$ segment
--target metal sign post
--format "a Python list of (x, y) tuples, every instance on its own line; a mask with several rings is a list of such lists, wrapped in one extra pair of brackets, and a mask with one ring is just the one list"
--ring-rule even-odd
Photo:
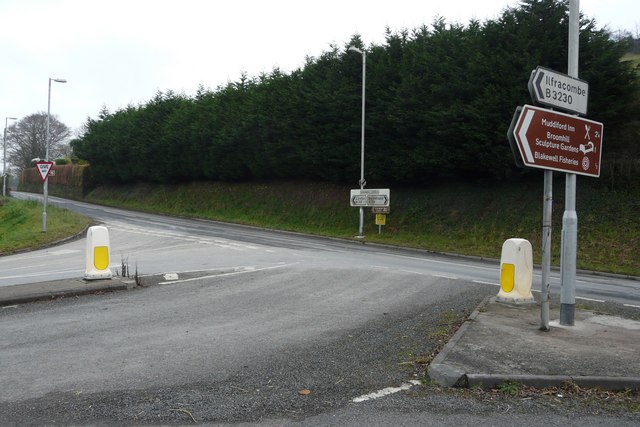
[(540, 329), (544, 331), (549, 331), (550, 285), (551, 250), (552, 238), (551, 240), (552, 230), (553, 176), (553, 171), (549, 170), (544, 170), (544, 177), (543, 215), (542, 244), (541, 305), (541, 324)]
[[(530, 167), (545, 169), (544, 184), (542, 258), (541, 330), (549, 330), (549, 285), (551, 249), (552, 187), (552, 170), (566, 172), (565, 197), (561, 245), (561, 292), (560, 325), (573, 326), (575, 321), (575, 297), (577, 246), (576, 174), (598, 177), (600, 173), (603, 136), (603, 124), (598, 122), (542, 108), (527, 105), (516, 108), (508, 133), (508, 139), (518, 167)], [(534, 102), (565, 110), (571, 113), (586, 114), (589, 88), (588, 83), (578, 79), (579, 37), (579, 0), (569, 0), (569, 35), (568, 76), (539, 66), (533, 71), (529, 81), (529, 89)]]
[[(354, 51), (362, 55), (362, 88), (361, 111), (361, 170), (359, 183), (361, 191), (366, 185), (366, 181), (364, 177), (365, 129), (365, 108), (366, 68), (366, 51), (357, 48), (353, 46), (349, 46), (348, 51)], [(357, 238), (364, 238), (364, 209), (361, 207), (359, 211), (359, 233)]]

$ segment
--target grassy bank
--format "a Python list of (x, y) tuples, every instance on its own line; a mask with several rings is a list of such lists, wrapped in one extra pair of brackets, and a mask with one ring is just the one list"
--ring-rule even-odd
[[(369, 241), (420, 248), (440, 252), (451, 252), (499, 259), (503, 241), (514, 236), (530, 240), (534, 249), (534, 262), (540, 263), (542, 207), (542, 177), (522, 181), (497, 183), (438, 183), (424, 188), (391, 188), (391, 212), (380, 235), (369, 208), (365, 212), (365, 232)], [(334, 184), (307, 182), (275, 182), (271, 183), (195, 183), (171, 186), (156, 186), (142, 185), (96, 189), (86, 197), (89, 201), (175, 215), (188, 216), (331, 236), (351, 238), (358, 232), (358, 210), (348, 206), (349, 187)], [(640, 190), (634, 187), (614, 191), (595, 179), (579, 178), (577, 207), (579, 222), (578, 268), (640, 276)], [(564, 179), (557, 176), (554, 191), (553, 249), (553, 265), (559, 265), (561, 219), (564, 208)]]
[(90, 222), (88, 218), (54, 206), (47, 206), (47, 232), (42, 234), (42, 204), (34, 201), (24, 201), (0, 197), (0, 256), (21, 250), (38, 248), (76, 234), (85, 229)]

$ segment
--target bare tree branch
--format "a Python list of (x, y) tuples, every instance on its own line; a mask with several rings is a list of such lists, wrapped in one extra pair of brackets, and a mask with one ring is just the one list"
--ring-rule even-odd
[[(7, 150), (10, 163), (19, 170), (30, 167), (32, 159), (37, 158), (44, 159), (46, 151), (46, 124), (47, 114), (43, 112), (39, 112), (25, 117), (7, 129), (8, 133), (7, 140)], [(50, 141), (49, 146), (49, 159), (55, 159), (69, 154), (69, 139), (71, 135), (70, 129), (63, 123), (58, 120), (56, 116), (51, 116), (49, 128)]]

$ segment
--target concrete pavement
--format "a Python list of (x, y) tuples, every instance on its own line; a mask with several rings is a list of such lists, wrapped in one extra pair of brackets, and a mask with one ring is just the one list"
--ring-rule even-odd
[(581, 387), (598, 387), (610, 390), (640, 389), (640, 321), (600, 313), (590, 310), (576, 309), (575, 326), (563, 326), (559, 325), (559, 308), (550, 308), (550, 331), (540, 331), (540, 308), (538, 304), (518, 305), (496, 302), (494, 297), (483, 303), (461, 327), (432, 362), (429, 369), (429, 376), (443, 386), (476, 387), (493, 387), (510, 380), (538, 388), (560, 386), (568, 380)]
[[(538, 304), (519, 305), (500, 303), (491, 298), (482, 303), (459, 329), (430, 365), (429, 376), (444, 387), (494, 387), (505, 381), (510, 380), (539, 388), (559, 386), (568, 380), (581, 387), (598, 387), (611, 390), (640, 389), (640, 321), (602, 314), (591, 310), (576, 309), (575, 327), (562, 326), (552, 320), (550, 332), (540, 331), (540, 309)], [(0, 287), (0, 306), (86, 294), (130, 289), (136, 286), (134, 279), (113, 278), (108, 280), (95, 280), (71, 279)], [(559, 309), (552, 306), (550, 319), (559, 319)]]

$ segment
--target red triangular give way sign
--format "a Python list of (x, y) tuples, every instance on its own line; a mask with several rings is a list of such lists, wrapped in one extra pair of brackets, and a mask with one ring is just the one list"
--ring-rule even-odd
[(54, 162), (48, 162), (44, 161), (46, 162), (36, 162), (36, 167), (41, 177), (43, 182), (45, 182), (47, 178), (51, 171), (51, 169), (54, 164)]

